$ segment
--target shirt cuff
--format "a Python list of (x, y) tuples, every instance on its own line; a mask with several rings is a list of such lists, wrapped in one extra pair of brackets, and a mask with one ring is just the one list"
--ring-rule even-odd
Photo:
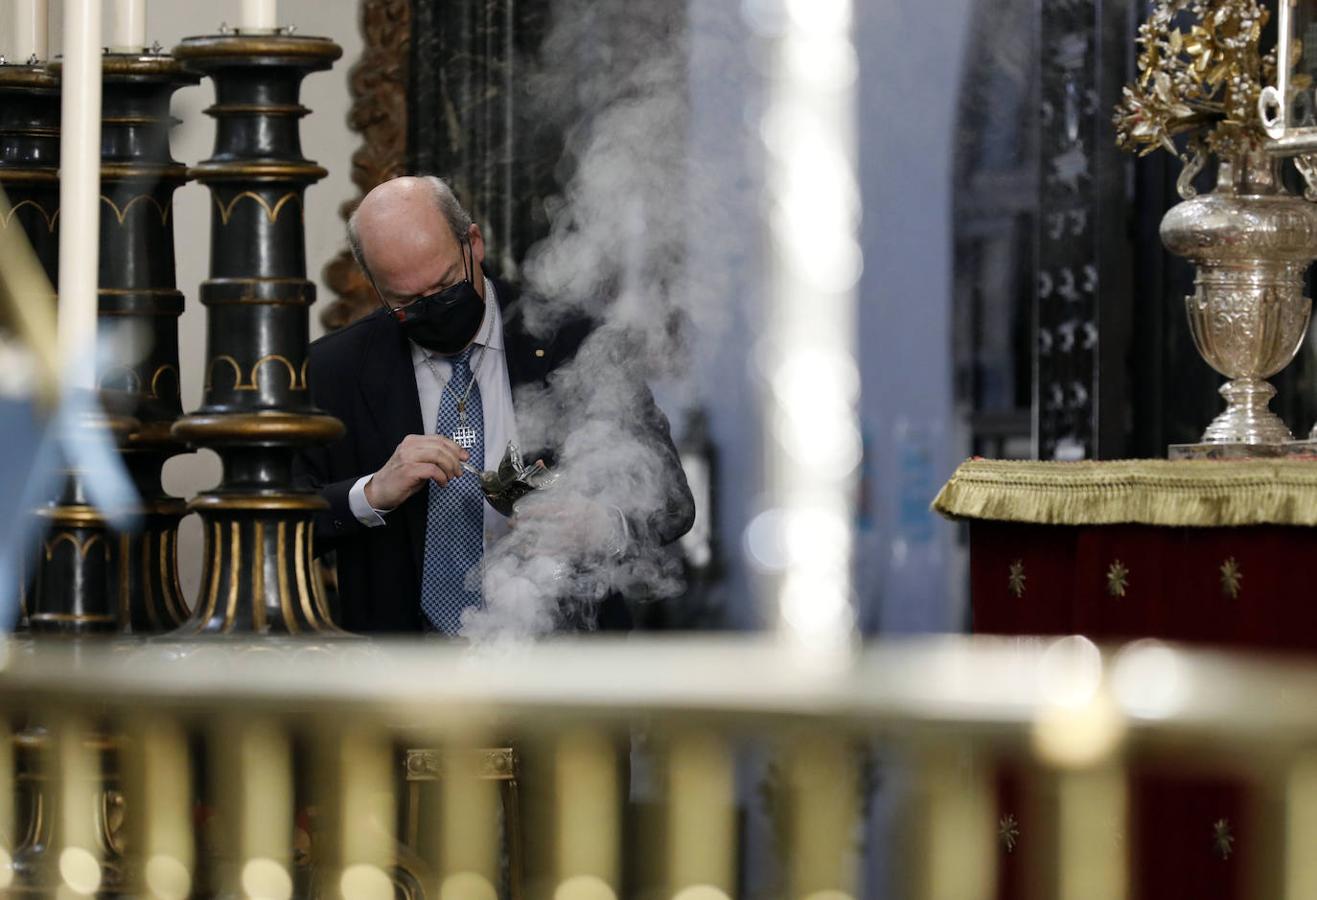
[(368, 527), (375, 527), (386, 524), (383, 515), (392, 510), (379, 510), (372, 507), (365, 496), (365, 487), (372, 477), (373, 473), (360, 477), (350, 489), (348, 495), (348, 501), (350, 510), (360, 523)]

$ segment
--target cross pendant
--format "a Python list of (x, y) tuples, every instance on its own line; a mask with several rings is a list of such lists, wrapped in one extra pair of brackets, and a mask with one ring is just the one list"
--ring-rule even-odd
[(452, 439), (457, 445), (468, 451), (472, 450), (475, 446), (477, 436), (476, 432), (472, 427), (463, 424), (458, 426), (453, 432)]

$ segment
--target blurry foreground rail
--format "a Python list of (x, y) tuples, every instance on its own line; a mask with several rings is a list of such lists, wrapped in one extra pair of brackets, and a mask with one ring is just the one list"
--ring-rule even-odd
[[(1190, 652), (1144, 642), (1106, 653), (1073, 637), (1055, 642), (941, 639), (873, 646), (840, 671), (797, 665), (798, 657), (772, 642), (592, 640), (474, 651), (427, 642), (201, 640), (171, 644), (114, 639), (17, 641), (7, 644), (0, 684), (6, 739), (0, 742), (0, 831), (5, 841), (0, 880), (10, 894), (379, 898), (713, 898), (758, 895), (826, 900), (875, 895), (969, 900), (995, 895), (1002, 841), (1014, 845), (1013, 824), (997, 820), (994, 774), (1001, 764), (1024, 770), (1031, 811), (1022, 896), (1109, 900), (1128, 896), (1127, 771), (1152, 760), (1238, 778), (1250, 785), (1259, 840), (1249, 859), (1250, 897), (1317, 896), (1317, 666)], [(875, 837), (899, 877), (896, 885), (867, 883), (861, 862), (866, 838), (861, 822), (875, 770), (897, 827)], [(748, 853), (738, 809), (767, 782), (777, 835), (771, 852)], [(643, 756), (649, 801), (627, 803), (628, 781)], [(752, 761), (766, 758), (768, 777), (745, 778)]]

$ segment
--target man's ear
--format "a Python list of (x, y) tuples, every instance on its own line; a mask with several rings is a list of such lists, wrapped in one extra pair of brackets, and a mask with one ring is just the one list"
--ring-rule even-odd
[(485, 247), (481, 230), (477, 224), (472, 223), (468, 230), (468, 242), (471, 248), (473, 261), (476, 266), (482, 265), (485, 257)]

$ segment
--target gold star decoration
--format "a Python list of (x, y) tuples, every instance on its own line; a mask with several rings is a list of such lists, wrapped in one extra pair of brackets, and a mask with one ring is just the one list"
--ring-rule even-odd
[(1006, 814), (1000, 818), (999, 823), (998, 837), (1007, 854), (1013, 852), (1020, 836), (1019, 824), (1013, 814)]
[(1237, 599), (1241, 590), (1242, 577), (1242, 570), (1234, 557), (1229, 557), (1219, 568), (1221, 589), (1223, 596), (1233, 599)]
[(1229, 820), (1222, 817), (1213, 824), (1213, 849), (1220, 859), (1225, 860), (1231, 856), (1235, 840)]
[(1027, 577), (1024, 570), (1022, 560), (1017, 559), (1012, 562), (1009, 567), (1008, 580), (1008, 589), (1011, 594), (1017, 598), (1021, 597), (1025, 594), (1026, 581)]
[(1117, 558), (1109, 567), (1106, 574), (1107, 588), (1108, 594), (1113, 597), (1122, 597), (1126, 595), (1129, 584), (1129, 569)]

